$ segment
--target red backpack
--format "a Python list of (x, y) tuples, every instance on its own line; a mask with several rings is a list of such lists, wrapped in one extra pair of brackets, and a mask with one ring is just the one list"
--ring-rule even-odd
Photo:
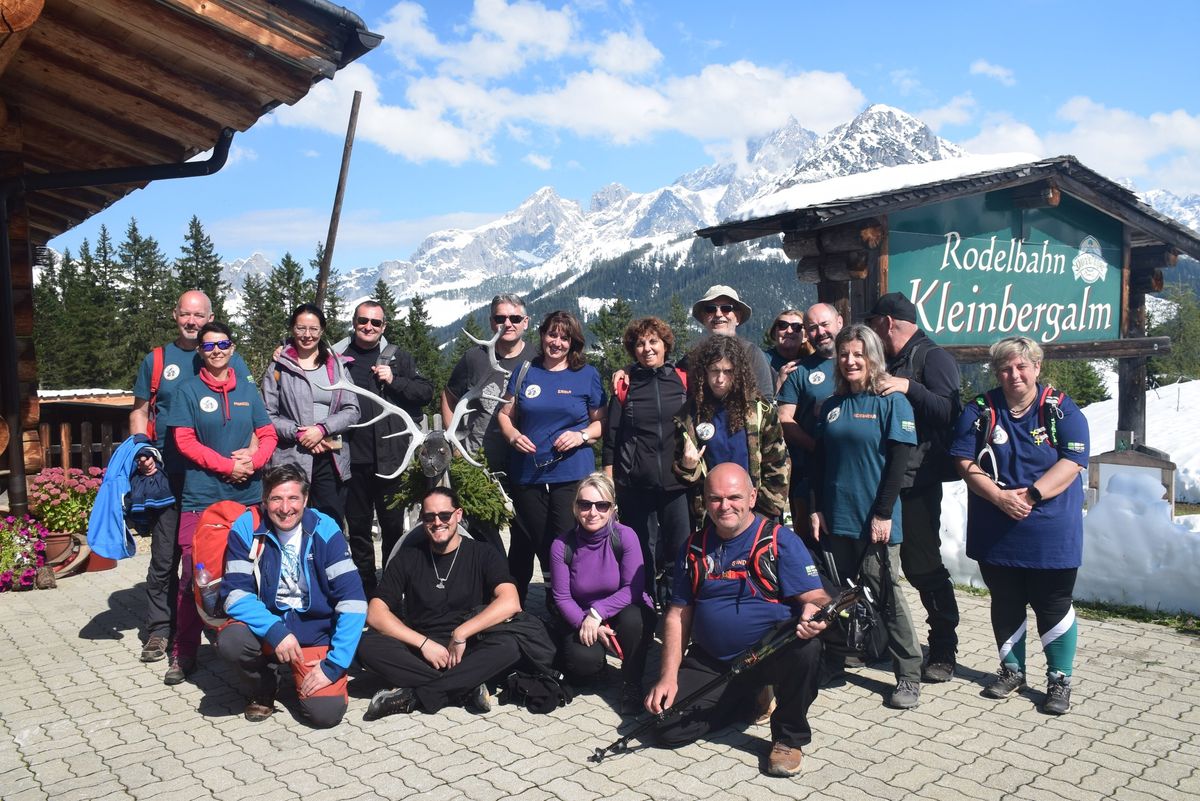
[[(210, 505), (201, 515), (194, 534), (192, 551), (193, 575), (202, 564), (211, 578), (207, 588), (216, 594), (219, 590), (224, 570), (226, 549), (231, 526), (248, 509), (252, 516), (252, 524), (256, 530), (260, 520), (260, 513), (257, 506), (248, 507), (235, 501), (225, 500)], [(231, 622), (224, 613), (222, 604), (218, 601), (206, 610), (201, 588), (193, 580), (193, 592), (199, 615), (206, 626), (219, 630)], [(256, 583), (258, 576), (258, 562), (264, 548), (264, 536), (256, 533), (251, 549), (250, 556), (255, 568)]]
[[(721, 578), (738, 578), (747, 580), (753, 594), (760, 594), (764, 600), (774, 603), (781, 603), (781, 595), (778, 562), (778, 534), (780, 527), (763, 517), (760, 521), (750, 548), (745, 568), (730, 571)], [(706, 561), (706, 543), (711, 524), (707, 524), (688, 538), (685, 565), (694, 598), (698, 593), (703, 582), (710, 578)]]
[(150, 383), (150, 393), (147, 405), (148, 420), (146, 434), (153, 444), (157, 442), (156, 429), (157, 405), (157, 398), (164, 369), (164, 347), (158, 346), (152, 352), (152, 371)]

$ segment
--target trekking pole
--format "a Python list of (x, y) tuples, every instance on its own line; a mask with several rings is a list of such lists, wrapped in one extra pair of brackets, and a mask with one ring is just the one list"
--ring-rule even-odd
[[(617, 754), (627, 751), (630, 741), (639, 738), (644, 733), (679, 714), (696, 699), (753, 667), (783, 649), (797, 639), (794, 619), (788, 627), (769, 637), (766, 641), (739, 657), (725, 673), (717, 676), (682, 699), (678, 699), (670, 706), (644, 720), (628, 733), (605, 748), (595, 748), (588, 761), (599, 764), (608, 753)], [(815, 622), (830, 622), (842, 612), (855, 604), (860, 599), (861, 587), (849, 587), (841, 592), (838, 597), (815, 613), (811, 619)]]

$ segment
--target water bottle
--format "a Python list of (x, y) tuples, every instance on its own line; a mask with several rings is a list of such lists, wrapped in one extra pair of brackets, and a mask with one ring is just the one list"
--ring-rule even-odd
[(218, 614), (219, 594), (218, 582), (214, 582), (210, 574), (205, 567), (204, 563), (197, 563), (195, 570), (193, 580), (200, 592), (203, 609), (206, 613), (214, 616)]

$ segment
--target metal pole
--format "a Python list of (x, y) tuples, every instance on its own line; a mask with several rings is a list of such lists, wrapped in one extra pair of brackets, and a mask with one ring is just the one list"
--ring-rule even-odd
[(354, 93), (333, 208), (322, 260), (319, 269), (314, 303), (319, 307), (324, 307), (329, 275), (349, 167), (362, 93), (356, 89)]

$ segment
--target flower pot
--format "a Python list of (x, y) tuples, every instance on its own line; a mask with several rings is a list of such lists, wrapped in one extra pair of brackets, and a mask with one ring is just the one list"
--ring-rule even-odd
[(53, 565), (57, 564), (67, 559), (74, 547), (74, 538), (72, 534), (67, 532), (49, 532), (45, 538), (46, 545), (45, 558), (46, 564)]
[(104, 557), (92, 552), (88, 557), (86, 563), (85, 572), (98, 572), (112, 569), (116, 567), (116, 561), (112, 559)]

